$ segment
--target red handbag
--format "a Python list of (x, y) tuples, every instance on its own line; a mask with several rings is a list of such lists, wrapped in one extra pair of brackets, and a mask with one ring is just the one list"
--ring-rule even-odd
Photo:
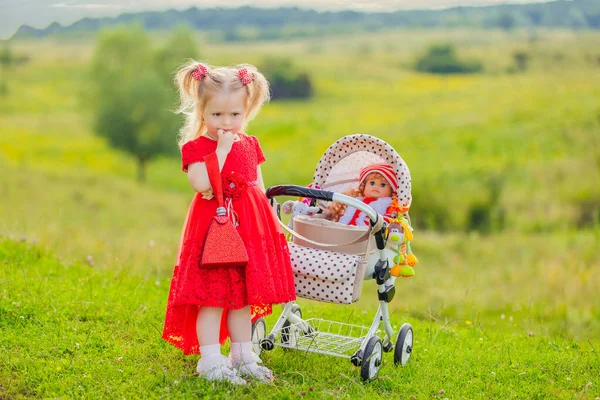
[(209, 179), (212, 187), (213, 192), (218, 204), (216, 214), (212, 220), (205, 238), (200, 259), (200, 268), (208, 268), (231, 267), (245, 266), (249, 259), (245, 246), (239, 234), (228, 216), (224, 204), (222, 184), (222, 180), (216, 153), (212, 153), (204, 157)]

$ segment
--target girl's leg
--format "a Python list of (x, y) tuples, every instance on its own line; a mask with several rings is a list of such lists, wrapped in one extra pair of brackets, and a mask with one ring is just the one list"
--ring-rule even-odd
[(198, 340), (200, 346), (219, 344), (219, 330), (223, 309), (211, 307), (201, 307), (198, 312), (196, 323), (196, 329)]
[(227, 325), (231, 338), (231, 342), (251, 342), (251, 328), (252, 330), (250, 307), (248, 306), (237, 310), (228, 310)]
[(242, 384), (247, 383), (237, 375), (228, 365), (229, 363), (227, 358), (221, 354), (219, 339), (219, 330), (223, 309), (210, 307), (201, 307), (198, 313), (196, 323), (196, 328), (200, 351), (202, 356), (197, 365), (197, 372), (202, 376), (209, 380), (226, 380), (236, 384)]
[(251, 333), (252, 326), (251, 321), (250, 307), (247, 306), (241, 309), (228, 311), (227, 324), (231, 339), (231, 349), (230, 358), (232, 365), (240, 371), (242, 375), (255, 377), (262, 381), (267, 382), (272, 381), (273, 377), (272, 371), (265, 367), (257, 365), (262, 361), (252, 350)]

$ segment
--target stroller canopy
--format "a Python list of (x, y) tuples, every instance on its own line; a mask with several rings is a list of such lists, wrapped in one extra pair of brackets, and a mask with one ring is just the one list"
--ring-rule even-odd
[[(397, 195), (399, 204), (410, 206), (412, 200), (411, 191), (411, 179), (409, 170), (406, 164), (393, 147), (381, 139), (365, 134), (356, 134), (343, 137), (331, 145), (325, 152), (318, 163), (313, 179), (315, 184), (326, 190), (343, 193), (350, 189), (358, 189), (358, 177), (361, 170), (369, 165), (386, 162), (393, 167), (399, 179), (399, 186)], [(326, 202), (320, 202), (322, 206), (326, 206)]]

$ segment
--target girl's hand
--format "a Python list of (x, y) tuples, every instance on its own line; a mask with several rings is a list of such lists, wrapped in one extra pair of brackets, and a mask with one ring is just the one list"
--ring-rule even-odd
[(223, 153), (227, 154), (231, 151), (232, 145), (237, 135), (230, 131), (226, 131), (222, 129), (217, 130), (218, 137), (218, 141), (217, 150), (221, 150)]

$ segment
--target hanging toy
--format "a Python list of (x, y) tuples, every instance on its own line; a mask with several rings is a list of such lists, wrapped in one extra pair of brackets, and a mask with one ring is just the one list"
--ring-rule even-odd
[(408, 252), (407, 261), (408, 265), (412, 267), (418, 264), (418, 260), (416, 256), (412, 253), (412, 248), (411, 250), (410, 242), (407, 242), (407, 248)]
[[(311, 206), (312, 198), (300, 198), (296, 201), (288, 200), (282, 205), (282, 209), (283, 213), (287, 215), (291, 215), (288, 225), (289, 229), (293, 229), (293, 223), (294, 217), (301, 215), (305, 215), (312, 216), (318, 213), (320, 209), (318, 206)], [(312, 183), (307, 186), (307, 188), (320, 189), (319, 185)]]
[[(390, 275), (397, 277), (411, 277), (415, 275), (415, 271), (412, 267), (416, 265), (418, 261), (416, 257), (412, 252), (410, 245), (410, 241), (413, 237), (412, 230), (406, 218), (397, 216), (408, 211), (407, 207), (399, 207), (396, 201), (395, 207), (397, 207), (394, 211), (397, 213), (395, 219), (391, 220), (388, 226), (388, 234), (387, 238), (388, 242), (396, 248), (396, 254), (393, 259), (395, 265), (390, 270)], [(391, 208), (395, 205), (393, 200)]]
[(408, 212), (409, 208), (408, 204), (406, 204), (402, 206), (399, 205), (397, 197), (393, 197), (391, 205), (388, 207), (387, 211), (394, 220), (403, 214)]

